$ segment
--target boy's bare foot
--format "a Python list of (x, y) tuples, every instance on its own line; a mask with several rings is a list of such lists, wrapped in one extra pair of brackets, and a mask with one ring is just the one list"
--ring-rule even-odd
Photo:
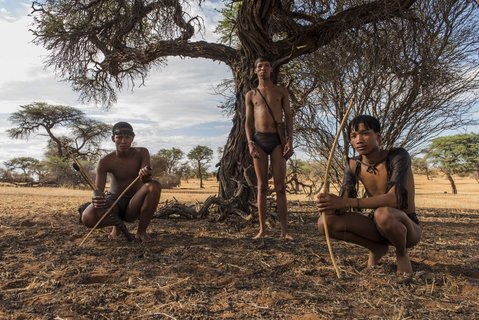
[(370, 267), (378, 264), (380, 259), (387, 253), (388, 249), (388, 245), (384, 244), (385, 245), (378, 245), (378, 248), (375, 250), (374, 251), (372, 250), (369, 252), (368, 267)]
[(147, 242), (151, 241), (151, 237), (145, 232), (137, 232), (136, 234), (136, 238), (142, 242)]
[(265, 236), (265, 232), (264, 230), (260, 230), (257, 235), (252, 238), (253, 239), (257, 239), (261, 238)]
[(413, 273), (412, 266), (409, 257), (407, 253), (403, 254), (405, 255), (396, 255), (397, 261), (397, 273), (400, 274), (408, 273), (409, 274)]
[(284, 234), (281, 235), (284, 240), (294, 240), (294, 238), (288, 233)]
[(145, 232), (137, 232), (136, 234), (136, 238), (142, 242), (147, 242), (151, 241), (151, 237)]
[(121, 233), (119, 229), (115, 226), (114, 227), (113, 225), (112, 230), (108, 237), (110, 239), (116, 239), (120, 237)]

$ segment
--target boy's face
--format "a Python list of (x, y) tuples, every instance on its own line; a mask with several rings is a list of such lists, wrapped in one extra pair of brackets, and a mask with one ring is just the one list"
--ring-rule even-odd
[(359, 123), (357, 130), (354, 130), (354, 128), (351, 128), (350, 140), (353, 146), (357, 151), (359, 155), (366, 155), (375, 150), (379, 148), (381, 140), (380, 134), (376, 132), (372, 129), (367, 129), (363, 123)]
[(255, 73), (257, 74), (258, 78), (265, 79), (269, 79), (273, 70), (270, 62), (268, 61), (258, 61), (255, 67)]
[(134, 136), (127, 134), (117, 134), (119, 135), (114, 135), (112, 136), (112, 140), (115, 144), (116, 148), (116, 150), (120, 152), (124, 152), (129, 150), (132, 144), (134, 137)]

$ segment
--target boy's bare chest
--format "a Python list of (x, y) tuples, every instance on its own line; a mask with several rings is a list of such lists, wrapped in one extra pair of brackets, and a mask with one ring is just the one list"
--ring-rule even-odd
[(271, 111), (278, 122), (282, 117), (282, 97), (280, 92), (273, 92), (275, 91), (267, 93), (263, 93), (264, 98), (258, 93), (254, 95), (252, 100), (254, 108), (254, 113), (256, 117), (260, 116), (263, 117), (267, 116), (271, 117)]
[(385, 194), (387, 189), (388, 183), (388, 176), (385, 164), (384, 162), (377, 165), (373, 168), (369, 168), (364, 165), (361, 166), (360, 179), (362, 183), (367, 191), (371, 196)]
[(140, 169), (141, 163), (141, 159), (138, 157), (133, 157), (129, 158), (116, 158), (111, 161), (108, 172), (114, 176), (119, 180), (128, 179), (137, 175)]

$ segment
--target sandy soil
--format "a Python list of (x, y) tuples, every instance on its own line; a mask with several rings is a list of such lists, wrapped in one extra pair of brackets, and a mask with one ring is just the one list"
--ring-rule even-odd
[[(0, 208), (0, 319), (318, 319), (479, 319), (479, 210), (455, 209), (420, 209), (419, 214), (424, 230), (423, 240), (410, 252), (415, 272), (410, 278), (395, 275), (394, 253), (391, 249), (380, 266), (370, 269), (365, 268), (367, 251), (353, 245), (332, 241), (334, 253), (341, 271), (341, 279), (337, 279), (330, 261), (325, 241), (318, 233), (315, 226), (317, 217), (312, 202), (291, 201), (291, 227), (295, 240), (287, 243), (279, 239), (279, 227), (272, 222), (268, 237), (263, 240), (250, 240), (257, 230), (256, 222), (238, 221), (232, 218), (219, 224), (214, 214), (204, 220), (154, 219), (150, 227), (153, 239), (152, 243), (127, 242), (123, 239), (108, 240), (108, 230), (96, 230), (83, 246), (78, 245), (89, 230), (77, 223), (77, 206), (89, 197), (90, 192), (58, 189), (26, 192), (17, 188), (2, 188)], [(137, 224), (130, 224), (130, 231), (134, 232)]]

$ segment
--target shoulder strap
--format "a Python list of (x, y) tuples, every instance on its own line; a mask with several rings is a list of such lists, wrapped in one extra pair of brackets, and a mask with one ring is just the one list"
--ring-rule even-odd
[(268, 109), (270, 114), (272, 117), (275, 124), (277, 123), (277, 122), (271, 109), (265, 97), (262, 93), (260, 89), (256, 88), (255, 91), (259, 92), (259, 93), (263, 99)]

